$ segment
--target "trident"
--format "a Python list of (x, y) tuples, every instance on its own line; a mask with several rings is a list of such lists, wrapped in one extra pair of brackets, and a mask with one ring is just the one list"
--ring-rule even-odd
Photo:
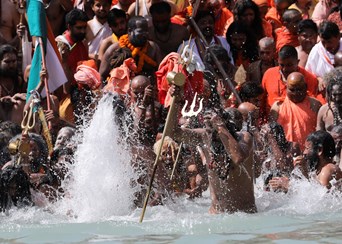
[(186, 108), (188, 104), (188, 100), (186, 100), (184, 105), (181, 111), (182, 116), (184, 117), (188, 117), (197, 116), (201, 111), (203, 107), (203, 98), (201, 99), (199, 103), (199, 107), (197, 111), (195, 111), (195, 109), (197, 98), (197, 92), (196, 92), (192, 102), (190, 106), (190, 108), (188, 112), (185, 111)]

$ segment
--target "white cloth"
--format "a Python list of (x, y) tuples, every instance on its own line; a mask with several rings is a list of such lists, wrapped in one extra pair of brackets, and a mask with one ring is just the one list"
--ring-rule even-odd
[(86, 39), (88, 43), (89, 49), (89, 55), (94, 54), (94, 55), (98, 54), (98, 53), (100, 46), (100, 42), (104, 39), (112, 35), (112, 31), (107, 22), (106, 22), (102, 25), (97, 19), (95, 15), (94, 18), (88, 22), (86, 35)]
[[(322, 77), (328, 72), (334, 69), (334, 54), (331, 53), (327, 51), (324, 47), (320, 41), (319, 43), (318, 43), (314, 46), (310, 52), (305, 68), (308, 71), (314, 74), (318, 77)], [(342, 51), (342, 39), (340, 39), (339, 51)]]
[[(230, 58), (232, 64), (234, 64), (233, 57), (232, 59), (232, 54), (230, 50), (230, 47), (228, 43), (225, 38), (220, 36), (216, 36), (219, 40), (222, 47), (227, 50), (229, 58)], [(190, 47), (194, 46), (193, 51), (197, 56), (201, 57), (201, 56), (198, 50), (197, 46), (195, 42), (195, 39), (191, 39), (190, 46)], [(212, 38), (211, 43), (210, 41), (209, 46), (214, 45), (216, 44), (214, 38)], [(177, 52), (180, 53), (181, 53), (181, 49), (183, 48), (183, 44), (182, 43), (179, 47)], [(200, 57), (200, 65), (203, 66), (204, 66), (203, 61)], [(189, 42), (190, 41), (186, 41), (184, 44), (185, 47)]]

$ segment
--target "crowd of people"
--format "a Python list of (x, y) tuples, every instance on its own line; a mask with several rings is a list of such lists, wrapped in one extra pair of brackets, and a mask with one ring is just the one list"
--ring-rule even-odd
[[(29, 27), (30, 14), (24, 10), (29, 3), (37, 0), (1, 0), (0, 49), (0, 208), (4, 212), (13, 207), (42, 206), (70, 196), (66, 181), (72, 182), (70, 171), (78, 145), (75, 135), (82, 136), (82, 130), (91, 119), (101, 98), (111, 99), (114, 117), (119, 137), (115, 143), (124, 145), (130, 158), (129, 164), (138, 177), (131, 183), (135, 190), (134, 205), (141, 208), (152, 176), (153, 181), (149, 204), (157, 205), (183, 194), (194, 200), (201, 197), (204, 191), (209, 190), (211, 199), (210, 213), (243, 211), (249, 213), (257, 212), (254, 193), (255, 179), (261, 177), (264, 183), (264, 190), (287, 193), (293, 179), (316, 181), (329, 191), (340, 190), (342, 174), (341, 142), (342, 136), (342, 15), (342, 3), (338, 0), (193, 0), (185, 1), (163, 0), (42, 0), (49, 29), (53, 36), (66, 82), (51, 93), (43, 92), (43, 84), (30, 91), (32, 56), (38, 49), (36, 36)], [(43, 65), (40, 74), (41, 81), (50, 79), (53, 72)]]

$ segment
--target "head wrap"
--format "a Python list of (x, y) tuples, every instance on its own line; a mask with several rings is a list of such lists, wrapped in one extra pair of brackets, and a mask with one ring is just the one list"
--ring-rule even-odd
[(78, 85), (82, 87), (87, 86), (91, 89), (95, 90), (100, 87), (101, 83), (101, 78), (99, 72), (95, 69), (96, 65), (90, 61), (91, 62), (85, 62), (77, 67), (76, 72), (74, 75), (74, 77)]

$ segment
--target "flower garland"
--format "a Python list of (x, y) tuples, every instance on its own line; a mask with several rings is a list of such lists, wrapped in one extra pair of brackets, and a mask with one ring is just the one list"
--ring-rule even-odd
[(128, 34), (124, 35), (119, 38), (119, 44), (121, 48), (126, 47), (130, 49), (132, 53), (132, 57), (134, 58), (138, 55), (139, 55), (139, 59), (137, 69), (137, 73), (141, 72), (143, 67), (145, 63), (145, 61), (149, 64), (156, 68), (157, 64), (152, 58), (151, 58), (147, 55), (148, 41), (144, 47), (134, 47), (130, 42), (128, 36)]

